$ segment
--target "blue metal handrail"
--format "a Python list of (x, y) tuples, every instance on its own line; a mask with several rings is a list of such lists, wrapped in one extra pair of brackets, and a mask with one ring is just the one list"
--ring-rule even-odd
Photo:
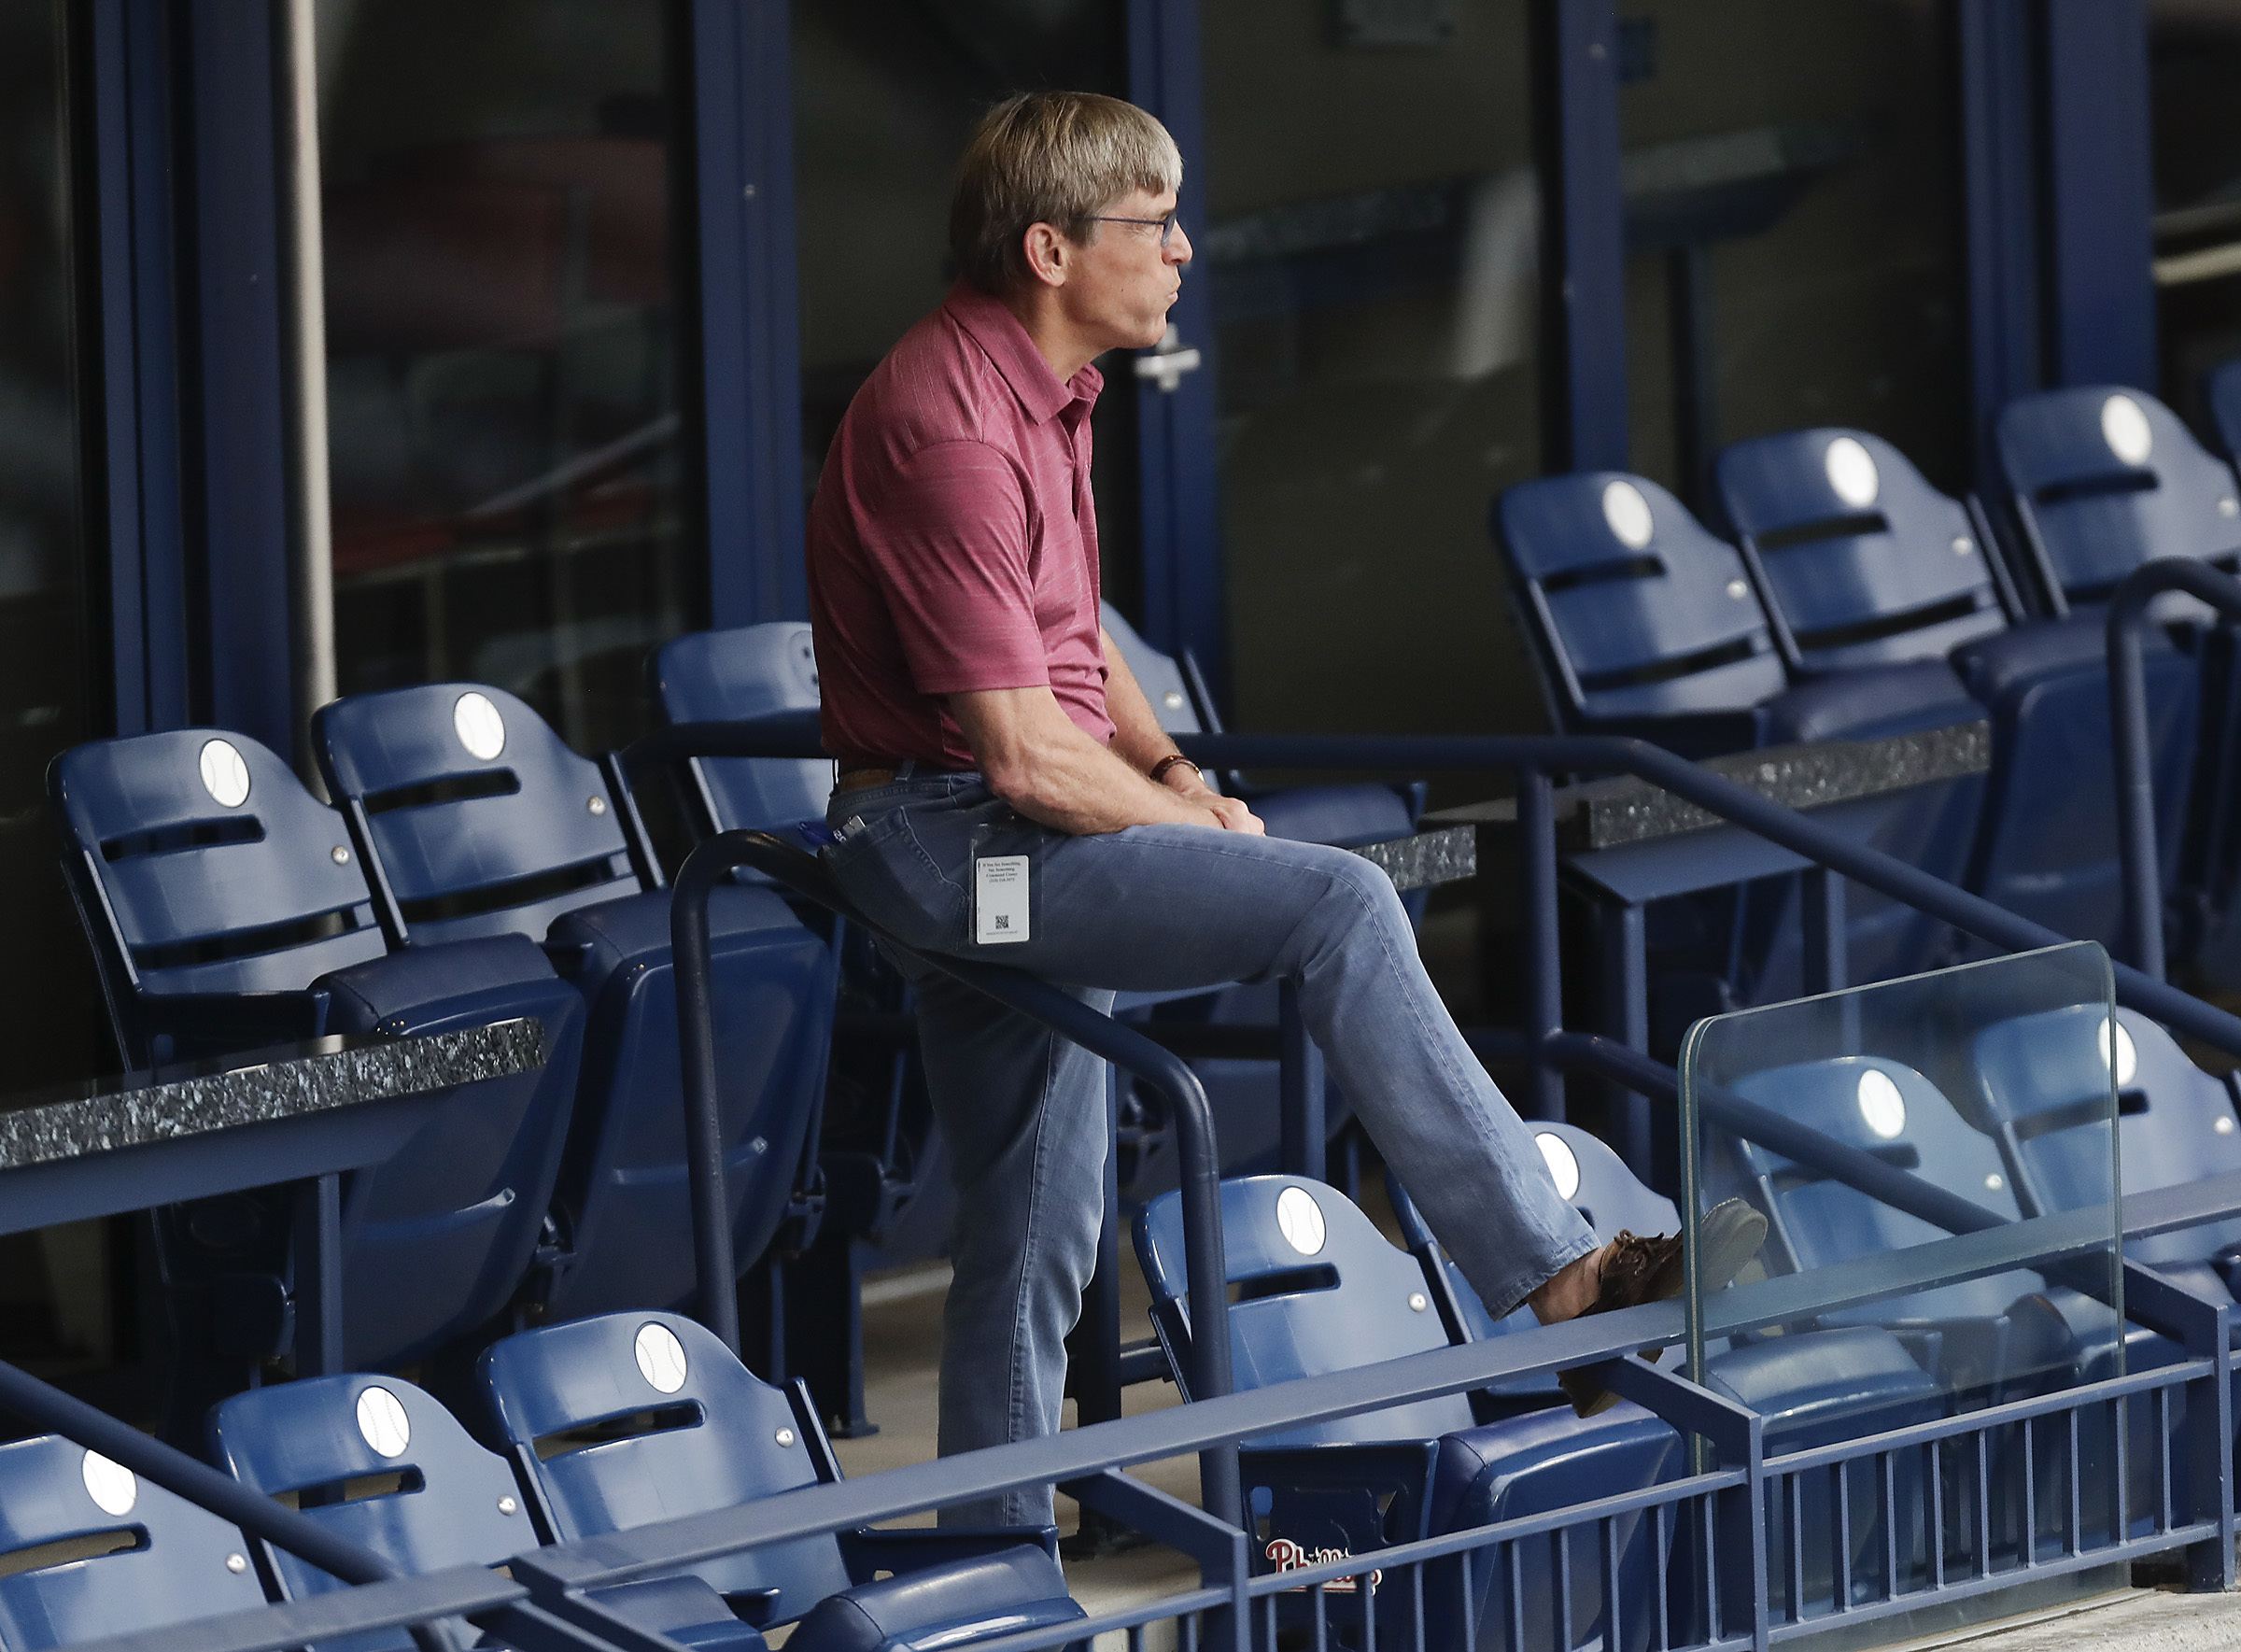
[[(1017, 969), (915, 952), (895, 940), (853, 908), (815, 857), (763, 831), (733, 831), (707, 840), (689, 855), (675, 880), (671, 917), (700, 1319), (737, 1354), (739, 1348), (734, 1260), (723, 1159), (712, 1012), (708, 909), (712, 889), (736, 867), (745, 866), (1006, 1006), (1030, 1016), (1150, 1085), (1167, 1103), (1177, 1133), (1189, 1299), (1193, 1324), (1227, 1327), (1227, 1266), (1221, 1235), (1219, 1150), (1209, 1104), (1197, 1076), (1178, 1055), (1056, 988)], [(1193, 1394), (1226, 1395), (1233, 1388), (1231, 1341), (1226, 1332), (1191, 1339), (1189, 1377)], [(1218, 1447), (1202, 1458), (1203, 1494), (1208, 1507), (1233, 1507), (1239, 1493), (1235, 1452)]]
[[(1561, 1026), (1557, 972), (1556, 847), (1552, 774), (1629, 773), (1820, 866), (2008, 951), (2031, 951), (2073, 940), (1873, 848), (1849, 840), (1794, 810), (1642, 739), (1606, 736), (1335, 736), (1222, 734), (1177, 736), (1178, 748), (1204, 767), (1406, 773), (1511, 771), (1519, 776), (1517, 805), (1528, 925), (1527, 1037), (1537, 1069), (1548, 1070), (1540, 1049)], [(745, 723), (684, 725), (650, 733), (625, 755), (628, 764), (686, 752), (709, 756), (822, 757), (813, 718), (794, 714)], [(2117, 1001), (2232, 1053), (2241, 1054), (2241, 1019), (2165, 985), (2159, 973), (2118, 962), (2115, 967)], [(2241, 587), (2201, 563), (2161, 561), (2146, 565), (2118, 589), (2150, 574), (2211, 600), (2234, 597)], [(2112, 604), (2112, 692), (2117, 671)], [(1544, 1087), (1536, 1112), (1552, 1112)]]
[(2116, 585), (2107, 613), (2107, 660), (2127, 946), (2135, 967), (2160, 982), (2164, 977), (2163, 913), (2151, 765), (2151, 745), (2146, 699), (2144, 651), (2152, 598), (2166, 591), (2184, 591), (2216, 609), (2230, 620), (2241, 621), (2241, 583), (2202, 561), (2186, 558), (2161, 558), (2143, 564)]

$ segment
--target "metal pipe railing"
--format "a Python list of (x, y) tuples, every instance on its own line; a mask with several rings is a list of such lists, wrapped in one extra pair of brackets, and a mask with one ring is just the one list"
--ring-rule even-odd
[[(2030, 951), (2073, 940), (1875, 849), (1851, 841), (1803, 815), (1714, 772), (1639, 739), (1595, 736), (1440, 737), (1232, 736), (1184, 736), (1177, 742), (1193, 760), (1211, 765), (1299, 770), (1328, 769), (1411, 772), (1513, 770), (1614, 772), (1632, 774), (1752, 833), (1912, 908), (2009, 951)], [(2120, 962), (2114, 967), (2117, 1001), (2224, 1050), (2241, 1055), (2241, 1020)], [(1530, 968), (1555, 968), (1555, 938), (1529, 936)], [(1539, 854), (1554, 854), (1553, 841), (1542, 844)]]
[[(883, 933), (853, 907), (814, 857), (764, 832), (722, 833), (697, 847), (680, 870), (672, 897), (672, 949), (677, 985), (686, 1132), (700, 1319), (736, 1352), (739, 1348), (735, 1262), (726, 1184), (714, 1048), (708, 914), (710, 892), (732, 868), (744, 865), (876, 936)], [(1192, 1324), (1187, 1373), (1194, 1396), (1228, 1395), (1233, 1386), (1220, 1205), (1219, 1149), (1209, 1105), (1198, 1077), (1178, 1055), (1049, 984), (1016, 969), (917, 952), (881, 935), (893, 946), (1047, 1026), (1153, 1087), (1167, 1102), (1177, 1133), (1186, 1250), (1187, 1292)], [(1207, 1508), (1235, 1508), (1240, 1494), (1234, 1451), (1224, 1447), (1201, 1457), (1203, 1493)]]
[(2164, 975), (2163, 911), (2152, 772), (2152, 755), (2145, 682), (2145, 643), (2152, 598), (2166, 591), (2184, 591), (2214, 608), (2230, 620), (2241, 621), (2241, 583), (2206, 563), (2186, 558), (2161, 558), (2147, 562), (2124, 577), (2114, 589), (2107, 613), (2107, 662), (2126, 940), (2133, 967), (2160, 982)]

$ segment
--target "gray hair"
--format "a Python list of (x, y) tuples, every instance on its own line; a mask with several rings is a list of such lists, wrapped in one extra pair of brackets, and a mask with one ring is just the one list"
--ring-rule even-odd
[(1083, 245), (1095, 235), (1097, 215), (1135, 189), (1159, 195), (1180, 187), (1183, 162), (1173, 139), (1158, 120), (1132, 104), (1100, 94), (1074, 92), (1042, 92), (1016, 95), (994, 106), (976, 126), (959, 164), (951, 215), (951, 246), (963, 275), (984, 291), (1001, 295), (1032, 278), (1022, 246), (1026, 229), (1048, 222), (1069, 240)]

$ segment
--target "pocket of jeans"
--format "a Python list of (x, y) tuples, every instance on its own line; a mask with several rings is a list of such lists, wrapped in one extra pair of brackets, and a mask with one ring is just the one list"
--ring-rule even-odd
[(838, 840), (821, 851), (825, 866), (842, 890), (870, 922), (909, 945), (947, 949), (959, 927), (965, 906), (963, 890), (929, 855), (912, 829), (909, 809), (897, 807), (858, 824), (854, 816), (843, 823)]

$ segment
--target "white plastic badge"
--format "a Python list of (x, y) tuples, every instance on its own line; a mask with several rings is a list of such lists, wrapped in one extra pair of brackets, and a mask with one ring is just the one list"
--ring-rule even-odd
[(1023, 855), (977, 857), (973, 863), (975, 875), (975, 941), (981, 945), (1022, 943), (1030, 939), (1029, 856)]

